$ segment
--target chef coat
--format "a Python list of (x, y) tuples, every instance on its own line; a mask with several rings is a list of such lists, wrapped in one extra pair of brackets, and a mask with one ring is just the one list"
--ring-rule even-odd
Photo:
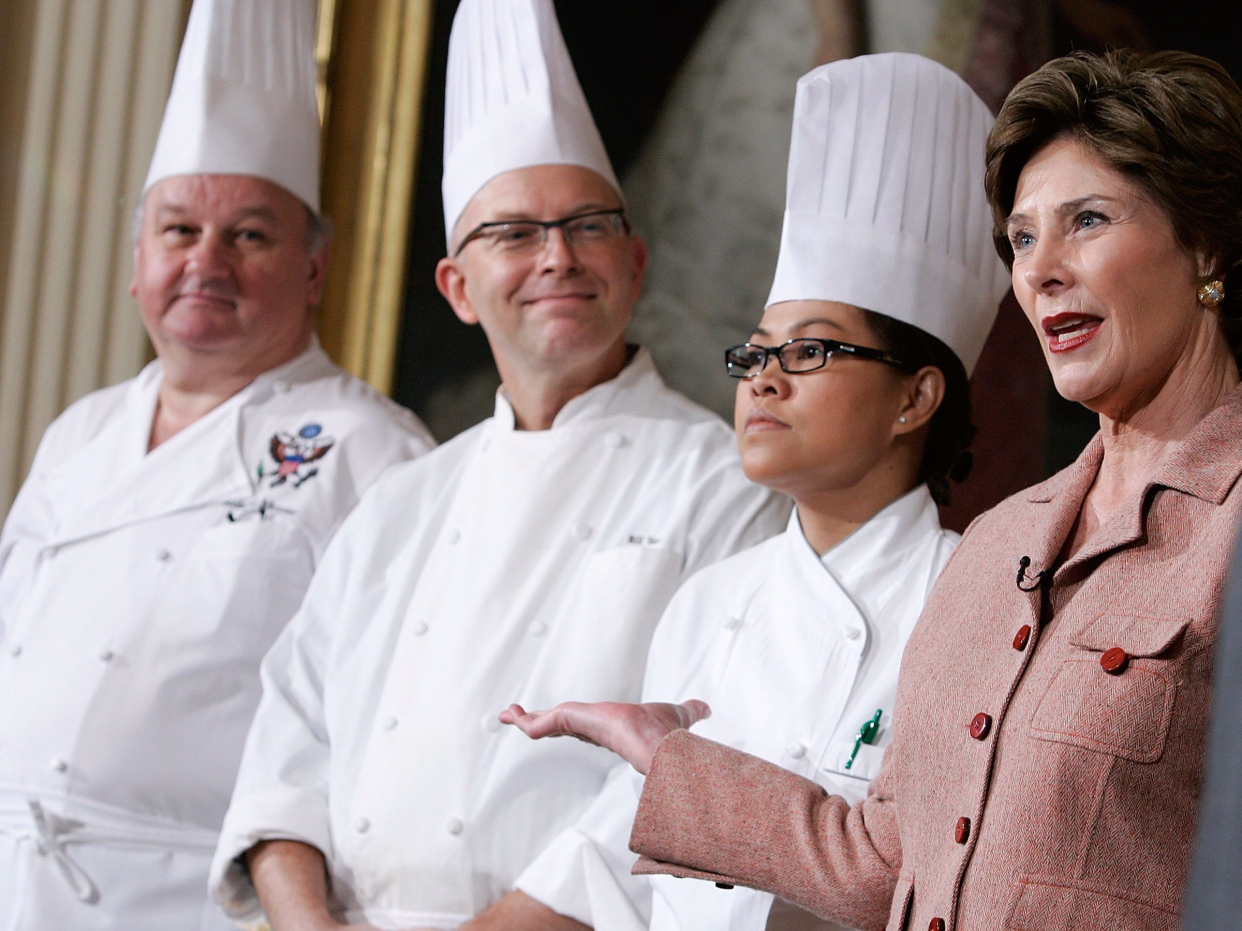
[(574, 741), (533, 742), (499, 722), (496, 714), (514, 700), (538, 709), (569, 699), (634, 701), (639, 697), (649, 638), (669, 598), (689, 573), (775, 533), (787, 518), (788, 503), (745, 479), (731, 432), (718, 418), (664, 387), (647, 353), (641, 350), (619, 376), (569, 401), (548, 431), (521, 431), (502, 392), (494, 416), (423, 459), (396, 470), (370, 490), (329, 549), (297, 617), (263, 663), (264, 695), (252, 729), (212, 873), (213, 895), (236, 920), (259, 924), (263, 916), (239, 856), (261, 839), (288, 838), (314, 845), (328, 860), (334, 908), (347, 919), (386, 928), (455, 928), (509, 892), (522, 868), (597, 795), (614, 758), (606, 751)]
[(260, 697), (258, 663), (299, 604), (327, 542), (364, 490), (390, 465), (420, 455), (434, 444), (416, 417), (338, 369), (314, 342), (299, 357), (266, 373), (218, 407), (148, 453), (163, 367), (154, 361), (133, 380), (89, 395), (72, 406), (48, 428), (0, 540), (0, 930), (183, 929), (219, 926), (219, 913), (207, 902), (207, 872), (251, 717)]
[[(902, 652), (932, 586), (958, 541), (958, 534), (941, 529), (937, 508), (925, 486), (919, 487), (886, 507), (820, 558), (805, 539), (795, 511), (786, 533), (697, 573), (674, 597), (653, 638), (643, 690), (643, 701), (706, 700), (713, 715), (693, 727), (695, 733), (774, 762), (854, 801), (863, 797), (887, 746)], [(770, 894), (743, 887), (724, 889), (703, 881), (629, 875), (636, 858), (627, 848), (644, 778), (625, 763), (610, 772), (607, 787), (574, 825), (564, 831), (518, 879), (517, 887), (562, 914), (607, 931), (764, 931), (774, 900)], [(882, 711), (876, 742), (862, 745), (847, 769), (859, 728)], [(836, 928), (802, 913), (814, 928)], [(771, 928), (786, 928), (785, 920), (773, 914)]]

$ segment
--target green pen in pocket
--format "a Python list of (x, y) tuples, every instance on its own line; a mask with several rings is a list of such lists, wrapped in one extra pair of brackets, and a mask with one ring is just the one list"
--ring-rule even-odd
[(853, 763), (863, 743), (869, 745), (874, 743), (878, 734), (881, 719), (883, 714), (882, 709), (877, 709), (873, 717), (863, 724), (857, 734), (852, 752), (844, 767), (847, 770), (851, 769)]

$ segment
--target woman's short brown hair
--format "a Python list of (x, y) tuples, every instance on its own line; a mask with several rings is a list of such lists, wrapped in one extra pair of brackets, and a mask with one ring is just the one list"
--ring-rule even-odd
[(1200, 251), (1212, 261), (1213, 276), (1226, 279), (1225, 317), (1242, 317), (1242, 274), (1231, 276), (1242, 260), (1242, 92), (1222, 66), (1204, 57), (1178, 52), (1139, 53), (1126, 50), (1099, 55), (1079, 51), (1051, 61), (1019, 83), (1005, 100), (987, 142), (985, 184), (993, 213), (995, 246), (1003, 260), (1012, 268), (1013, 253), (1004, 224), (1012, 210), (1019, 175), (1030, 158), (1054, 139), (1073, 138), (1139, 187), (1166, 216), (1180, 245), (1192, 255)]

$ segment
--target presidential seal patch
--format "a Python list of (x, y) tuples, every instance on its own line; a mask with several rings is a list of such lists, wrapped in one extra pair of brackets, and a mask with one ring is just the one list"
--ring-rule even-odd
[[(312, 423), (303, 426), (296, 435), (285, 432), (277, 432), (271, 439), (269, 449), (275, 467), (269, 487), (273, 488), (288, 483), (295, 489), (306, 481), (318, 474), (318, 468), (312, 464), (325, 457), (336, 441), (331, 437), (322, 435), (322, 426)], [(259, 479), (265, 478), (263, 464), (259, 464)]]

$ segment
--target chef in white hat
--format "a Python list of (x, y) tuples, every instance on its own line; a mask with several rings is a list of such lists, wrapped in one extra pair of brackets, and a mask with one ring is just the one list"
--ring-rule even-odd
[(318, 121), (314, 95), (313, 0), (196, 0), (139, 211), (132, 289), (158, 358), (133, 379), (78, 400), (49, 428), (0, 538), (0, 928), (27, 931), (165, 931), (229, 926), (207, 898), (208, 869), (259, 692), (258, 662), (296, 609), (330, 538), (363, 491), (386, 467), (428, 451), (433, 442), (415, 418), (329, 362), (312, 333), (327, 259), (326, 227), (318, 211)]
[[(889, 742), (901, 655), (933, 585), (959, 537), (941, 528), (936, 504), (948, 504), (949, 479), (964, 477), (971, 434), (968, 380), (1010, 281), (993, 248), (983, 182), (985, 139), (993, 121), (988, 109), (960, 77), (933, 61), (910, 54), (883, 54), (835, 62), (808, 73), (797, 85), (782, 242), (768, 306), (748, 343), (728, 349), (725, 366), (737, 382), (735, 423), (744, 466), (753, 480), (790, 494), (797, 506), (785, 533), (695, 574), (676, 595), (655, 632), (643, 689), (644, 702), (706, 701), (713, 712), (694, 732), (788, 768), (852, 802), (864, 797)], [(518, 888), (549, 910), (604, 931), (784, 931), (838, 928), (759, 891), (667, 876), (634, 877), (628, 843), (644, 777), (622, 762), (592, 806), (519, 877)], [(556, 927), (550, 919), (506, 924), (508, 931)]]
[(448, 254), (437, 270), (438, 284), (459, 318), (483, 326), (503, 380), (493, 417), (376, 485), (344, 527), (309, 591), (304, 607), (264, 663), (264, 696), (250, 736), (212, 874), (213, 895), (238, 921), (294, 930), (350, 922), (381, 928), (456, 928), (504, 896), (536, 853), (594, 797), (612, 763), (607, 753), (581, 745), (536, 745), (500, 727), (494, 709), (513, 700), (544, 702), (585, 694), (601, 699), (637, 699), (650, 635), (669, 597), (688, 573), (780, 530), (788, 505), (746, 480), (726, 425), (663, 386), (646, 351), (627, 345), (623, 334), (641, 283), (645, 251), (628, 229), (621, 194), (569, 59), (550, 0), (465, 0), (457, 11), (449, 46), (444, 192)]

